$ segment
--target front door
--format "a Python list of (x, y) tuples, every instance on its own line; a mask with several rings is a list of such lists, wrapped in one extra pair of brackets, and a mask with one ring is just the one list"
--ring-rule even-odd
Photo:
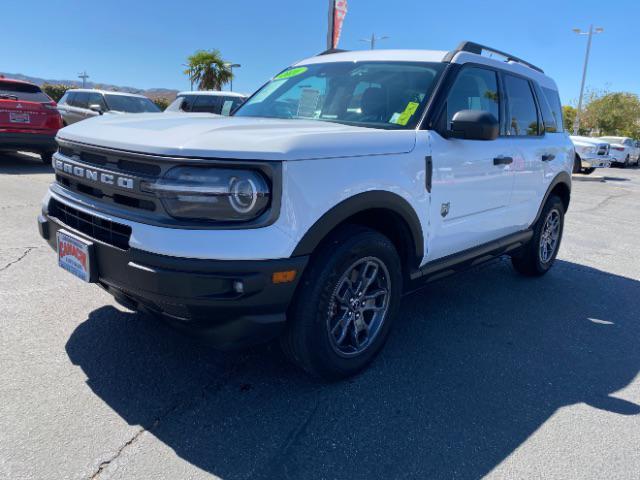
[[(430, 132), (433, 172), (427, 261), (434, 260), (484, 244), (513, 232), (509, 208), (514, 179), (513, 168), (518, 159), (514, 157), (513, 144), (506, 138), (501, 136), (494, 140), (487, 141), (446, 138), (435, 132)], [(462, 68), (450, 89), (443, 114), (446, 118), (446, 129), (450, 126), (454, 114), (462, 110), (482, 110), (492, 113), (497, 119), (501, 118), (502, 104), (497, 72), (486, 67), (469, 65)]]

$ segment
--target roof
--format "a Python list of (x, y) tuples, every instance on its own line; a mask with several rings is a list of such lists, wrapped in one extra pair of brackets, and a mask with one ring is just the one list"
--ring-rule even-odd
[[(517, 57), (508, 57), (506, 61), (497, 57), (490, 57), (467, 50), (456, 49), (451, 52), (434, 50), (395, 50), (375, 49), (377, 50), (341, 51), (334, 53), (325, 53), (299, 61), (294, 66), (310, 65), (315, 64), (338, 62), (383, 61), (428, 62), (444, 62), (460, 64), (467, 63), (478, 63), (508, 71), (534, 79), (543, 87), (557, 90), (557, 86), (553, 80), (531, 64), (519, 63)], [(498, 53), (505, 55), (502, 51)]]
[(23, 84), (37, 86), (35, 83), (22, 80), (9, 78), (2, 76), (0, 76), (0, 81), (7, 82)]
[(194, 95), (217, 96), (225, 96), (240, 97), (244, 98), (248, 97), (248, 95), (236, 92), (228, 91), (221, 91), (201, 90), (196, 91), (182, 91), (177, 93), (177, 96), (186, 95)]
[(126, 96), (130, 96), (144, 98), (149, 98), (145, 96), (146, 95), (125, 92), (105, 90), (97, 89), (92, 89), (75, 88), (67, 90), (69, 92), (83, 92), (96, 93), (109, 94)]

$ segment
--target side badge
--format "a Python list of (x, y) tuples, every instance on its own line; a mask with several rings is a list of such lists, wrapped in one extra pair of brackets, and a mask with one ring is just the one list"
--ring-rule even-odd
[(450, 202), (446, 202), (448, 203), (442, 203), (441, 206), (441, 215), (443, 218), (447, 216), (450, 210)]

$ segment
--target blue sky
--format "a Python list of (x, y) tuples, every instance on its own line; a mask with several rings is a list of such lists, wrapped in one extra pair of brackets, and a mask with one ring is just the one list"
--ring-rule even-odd
[[(188, 89), (189, 82), (181, 72), (187, 56), (197, 49), (218, 48), (226, 59), (243, 65), (238, 71), (233, 89), (250, 93), (275, 73), (294, 62), (323, 50), (326, 42), (327, 0), (193, 0), (186, 2), (163, 0), (109, 0), (105, 2), (30, 0), (19, 2), (12, 1), (3, 6), (2, 37), (0, 44), (0, 70), (48, 78), (70, 79), (86, 68), (93, 81), (142, 88), (160, 87)], [(350, 0), (340, 47), (348, 49), (368, 48), (359, 39), (375, 33), (391, 36), (379, 48), (420, 48), (449, 50), (466, 38), (514, 53), (540, 66), (558, 82), (564, 104), (577, 101), (586, 38), (571, 32), (574, 27), (587, 28), (592, 22), (605, 28), (605, 33), (594, 37), (587, 86), (596, 89), (623, 90), (640, 94), (640, 2), (636, 0), (495, 1), (491, 0)]]

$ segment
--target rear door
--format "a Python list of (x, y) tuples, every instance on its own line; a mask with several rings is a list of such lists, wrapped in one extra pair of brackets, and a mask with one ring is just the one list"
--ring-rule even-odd
[[(512, 143), (504, 136), (488, 141), (446, 138), (434, 132), (432, 139), (433, 182), (430, 212), (430, 238), (429, 259), (432, 260), (484, 244), (513, 232), (509, 208), (514, 179), (513, 168), (515, 157)], [(454, 113), (463, 110), (478, 110), (490, 112), (499, 120), (503, 118), (502, 97), (498, 74), (495, 70), (484, 66), (467, 64), (463, 66), (450, 88), (440, 121), (442, 129), (449, 130)]]
[(51, 128), (47, 121), (52, 116), (53, 111), (45, 106), (45, 104), (52, 104), (52, 100), (35, 85), (25, 83), (0, 80), (0, 130), (17, 132), (20, 131), (43, 131)]

